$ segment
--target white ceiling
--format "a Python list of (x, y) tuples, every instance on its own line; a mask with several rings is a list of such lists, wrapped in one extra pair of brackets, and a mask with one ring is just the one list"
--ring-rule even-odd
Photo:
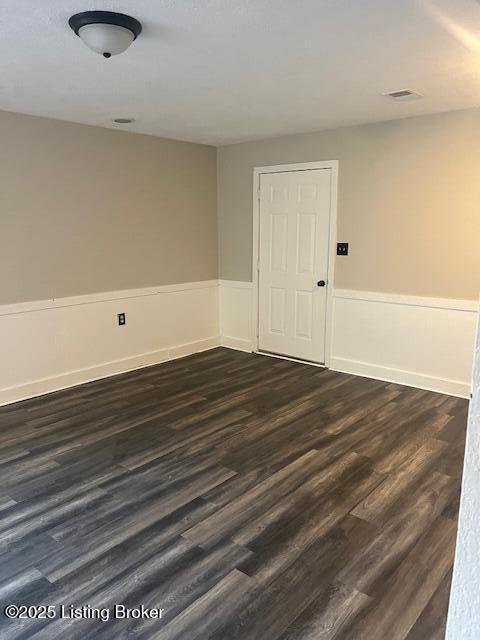
[[(463, 108), (480, 105), (480, 4), (473, 0), (98, 0), (0, 0), (0, 109), (108, 127), (120, 127), (111, 123), (113, 117), (134, 117), (136, 122), (127, 128), (132, 131), (217, 145), (233, 142)], [(92, 9), (117, 10), (133, 15), (143, 23), (144, 32), (126, 53), (108, 60), (91, 52), (68, 27), (67, 20), (75, 12)], [(399, 104), (380, 95), (385, 91), (409, 88), (425, 96), (423, 100)]]

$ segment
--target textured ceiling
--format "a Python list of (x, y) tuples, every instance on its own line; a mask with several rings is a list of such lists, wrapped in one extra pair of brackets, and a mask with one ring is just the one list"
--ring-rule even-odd
[[(134, 0), (94, 2), (90, 0), (0, 0), (0, 109), (110, 127), (114, 117), (134, 117), (136, 121), (128, 130), (217, 145), (226, 143), (463, 108), (480, 105), (480, 4), (475, 0)], [(132, 14), (143, 22), (144, 32), (127, 52), (108, 61), (88, 50), (70, 30), (66, 21), (75, 12), (93, 9), (116, 10)], [(424, 95), (425, 99), (409, 103), (397, 103), (379, 94), (407, 87)]]

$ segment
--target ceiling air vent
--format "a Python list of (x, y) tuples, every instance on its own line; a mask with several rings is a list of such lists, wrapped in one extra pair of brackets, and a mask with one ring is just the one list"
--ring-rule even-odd
[(402, 89), (404, 90), (399, 90), (386, 93), (383, 94), (384, 96), (389, 97), (395, 100), (400, 101), (407, 101), (416, 100), (422, 98), (421, 95), (413, 91), (406, 89)]

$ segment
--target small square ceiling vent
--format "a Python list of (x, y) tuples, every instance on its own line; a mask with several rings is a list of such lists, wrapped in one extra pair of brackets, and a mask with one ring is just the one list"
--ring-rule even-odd
[(423, 96), (413, 91), (406, 89), (399, 90), (381, 94), (387, 97), (391, 98), (397, 101), (409, 101), (421, 99)]

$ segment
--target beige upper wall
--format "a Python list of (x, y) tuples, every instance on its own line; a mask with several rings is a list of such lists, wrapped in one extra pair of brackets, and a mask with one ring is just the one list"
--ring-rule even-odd
[(0, 112), (0, 137), (2, 148), (0, 166), (0, 304), (217, 278), (216, 150), (212, 147), (15, 114)]
[(221, 278), (251, 281), (252, 272), (252, 211), (253, 167), (334, 159), (339, 160), (338, 225), (338, 240), (350, 242), (350, 256), (336, 258), (335, 286), (341, 288), (462, 299), (478, 299), (480, 286), (480, 108), (315, 133), (226, 146), (218, 149), (219, 269)]

